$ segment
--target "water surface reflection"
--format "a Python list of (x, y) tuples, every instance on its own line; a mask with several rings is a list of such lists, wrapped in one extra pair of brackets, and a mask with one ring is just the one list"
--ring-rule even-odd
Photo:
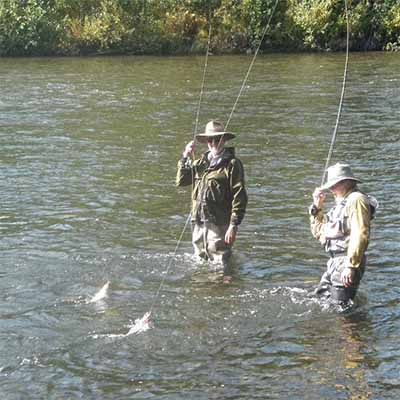
[[(268, 55), (258, 59), (230, 126), (237, 134), (237, 151), (245, 166), (250, 199), (248, 212), (240, 230), (232, 266), (222, 273), (192, 260), (189, 229), (184, 235), (176, 256), (173, 252), (189, 211), (189, 191), (174, 188), (175, 165), (184, 145), (191, 137), (204, 59), (200, 57), (176, 58), (1, 59), (0, 68), (2, 87), (0, 122), (1, 252), (0, 356), (1, 394), (8, 399), (33, 398), (74, 398), (247, 399), (251, 398), (364, 399), (392, 399), (400, 396), (398, 339), (400, 315), (397, 282), (399, 270), (399, 147), (397, 110), (400, 106), (399, 65), (397, 54), (353, 54), (341, 127), (332, 162), (348, 161), (364, 182), (363, 188), (377, 197), (381, 206), (373, 227), (369, 266), (361, 286), (357, 309), (342, 316), (309, 295), (324, 269), (325, 255), (309, 234), (306, 210), (314, 187), (320, 181), (336, 116), (345, 57), (333, 55)], [(201, 121), (228, 117), (249, 62), (249, 57), (210, 57)], [(140, 335), (126, 335), (136, 318), (141, 317), (153, 305), (153, 328)], [(100, 302), (88, 302), (109, 281), (108, 293)]]

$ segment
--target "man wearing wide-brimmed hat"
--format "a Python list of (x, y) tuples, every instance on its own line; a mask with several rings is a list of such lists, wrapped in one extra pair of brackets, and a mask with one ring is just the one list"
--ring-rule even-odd
[(192, 207), (191, 216), (193, 228), (192, 235), (192, 241), (196, 255), (204, 259), (224, 263), (231, 254), (231, 249), (237, 235), (238, 227), (244, 218), (247, 202), (247, 193), (245, 188), (244, 171), (241, 161), (235, 157), (234, 147), (225, 147), (225, 142), (236, 137), (233, 133), (225, 131), (222, 123), (213, 120), (207, 123), (204, 133), (196, 135), (197, 142), (207, 144), (208, 150), (193, 162), (191, 158), (194, 154), (195, 145), (193, 141), (187, 144), (183, 152), (183, 157), (179, 160), (176, 181), (176, 186), (187, 186), (192, 185)]
[[(366, 251), (369, 243), (370, 227), (370, 222), (377, 206), (376, 200), (360, 191), (356, 185), (361, 181), (356, 178), (348, 164), (338, 163), (328, 168), (328, 174), (327, 181), (322, 187), (316, 188), (313, 194), (313, 204), (310, 208), (310, 221), (312, 234), (324, 246), (330, 257), (327, 264), (327, 269), (320, 281), (316, 294), (326, 296), (338, 303), (348, 304), (355, 296), (366, 266)], [(327, 195), (324, 192), (328, 190), (334, 195), (335, 206), (324, 216), (322, 208)]]

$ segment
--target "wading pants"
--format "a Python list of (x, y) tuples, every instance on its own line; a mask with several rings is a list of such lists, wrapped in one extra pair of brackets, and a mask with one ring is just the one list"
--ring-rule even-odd
[(348, 262), (347, 260), (347, 256), (343, 255), (337, 255), (330, 258), (327, 263), (327, 270), (322, 276), (319, 284), (315, 292), (318, 295), (329, 297), (333, 301), (338, 303), (347, 302), (354, 299), (360, 282), (365, 270), (366, 262), (366, 256), (364, 256), (360, 266), (356, 269), (354, 271), (353, 283), (351, 287), (345, 288), (341, 281), (341, 275)]
[(206, 223), (194, 223), (192, 227), (192, 241), (194, 248), (195, 254), (203, 259), (218, 263), (225, 263), (231, 255), (231, 246), (225, 243), (224, 237), (229, 225), (222, 226), (216, 225), (208, 222)]

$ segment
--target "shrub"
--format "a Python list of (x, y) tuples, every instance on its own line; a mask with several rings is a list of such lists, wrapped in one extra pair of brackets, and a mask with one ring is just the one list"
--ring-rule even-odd
[(89, 14), (79, 14), (72, 12), (64, 17), (65, 35), (63, 45), (65, 51), (69, 49), (79, 53), (98, 52), (103, 52), (117, 48), (123, 39), (126, 33), (126, 29), (122, 21), (122, 10), (114, 0), (101, 0), (96, 7), (93, 5)]
[[(212, 22), (212, 50), (236, 52), (253, 51), (257, 48), (277, 0), (0, 0), (0, 55), (86, 54), (112, 52), (162, 54), (203, 51), (207, 43), (208, 23)], [(265, 50), (275, 49), (326, 50), (343, 50), (346, 45), (346, 21), (344, 9), (344, 0), (280, 0), (261, 48)], [(384, 49), (397, 51), (400, 46), (400, 6), (398, 0), (348, 0), (351, 29), (351, 49), (360, 50)]]
[(58, 22), (53, 9), (49, 6), (51, 2), (43, 0), (3, 0), (0, 4), (0, 55), (27, 55), (50, 54), (56, 52), (56, 44), (61, 34), (61, 26)]
[(384, 14), (383, 19), (383, 24), (387, 32), (387, 37), (386, 42), (384, 48), (389, 51), (400, 51), (400, 4), (393, 4), (389, 9), (387, 13)]

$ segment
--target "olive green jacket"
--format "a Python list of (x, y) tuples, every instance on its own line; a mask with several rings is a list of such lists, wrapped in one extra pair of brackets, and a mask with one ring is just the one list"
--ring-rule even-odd
[(203, 153), (201, 157), (193, 162), (187, 158), (179, 159), (176, 180), (176, 186), (187, 186), (192, 185), (192, 221), (197, 222), (203, 222), (207, 221), (219, 225), (239, 225), (242, 221), (245, 214), (248, 198), (245, 186), (243, 165), (239, 159), (235, 158), (234, 148), (225, 148), (220, 161), (214, 166), (210, 166), (209, 155), (210, 152)]

